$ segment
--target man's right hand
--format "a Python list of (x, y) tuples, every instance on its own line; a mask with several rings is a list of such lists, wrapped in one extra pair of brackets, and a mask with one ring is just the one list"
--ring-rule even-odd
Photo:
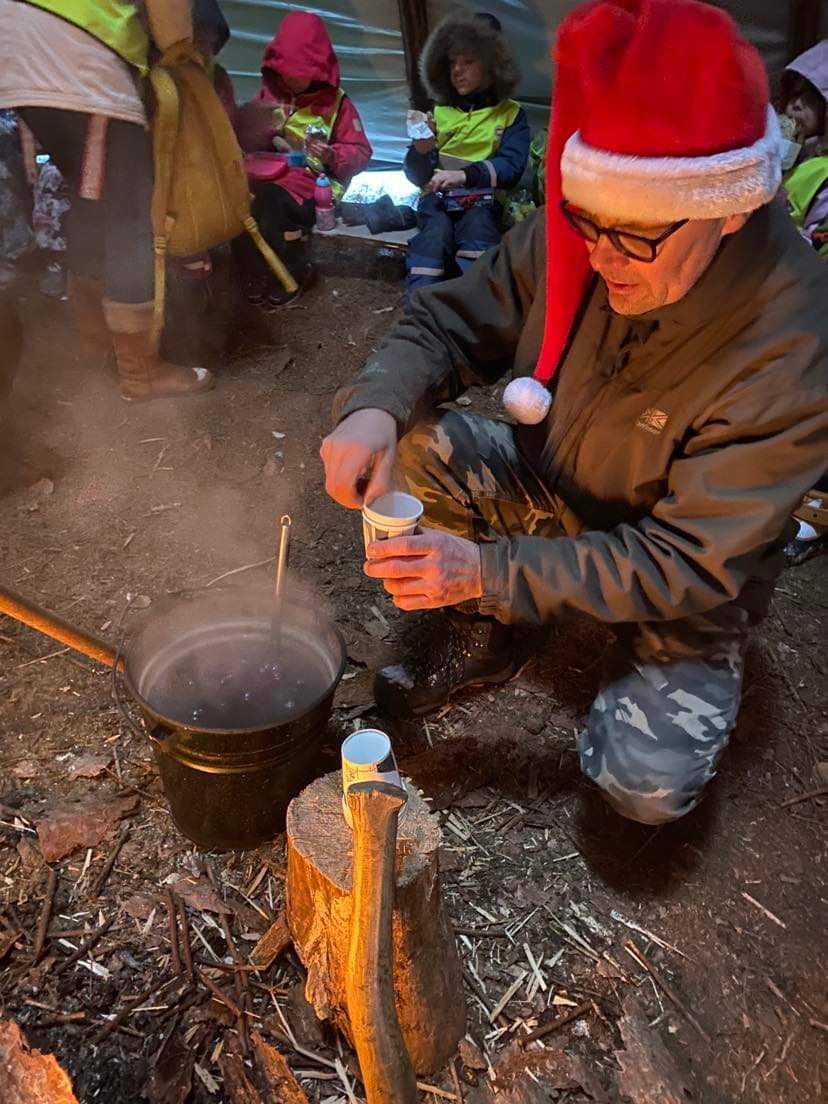
[[(332, 499), (347, 508), (358, 509), (390, 489), (397, 441), (397, 428), (395, 419), (388, 412), (375, 408), (369, 408), (354, 412), (342, 421), (332, 433), (323, 440), (320, 453), (325, 468), (327, 492)], [(368, 482), (363, 491), (361, 485), (366, 478)]]

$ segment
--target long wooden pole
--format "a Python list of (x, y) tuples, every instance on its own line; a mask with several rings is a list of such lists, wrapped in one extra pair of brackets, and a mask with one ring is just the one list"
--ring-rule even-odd
[(398, 815), (406, 800), (405, 792), (395, 786), (380, 782), (362, 782), (350, 786), (347, 797), (354, 833), (351, 925), (347, 959), (346, 986), (347, 1010), (368, 1104), (416, 1104), (419, 1099), (415, 1075), (403, 1038), (396, 1010), (393, 970), (392, 922), (395, 886), (395, 861)]
[(789, 21), (788, 44), (789, 61), (817, 43), (819, 38), (820, 20), (820, 0), (789, 0)]
[(428, 106), (428, 97), (419, 74), (419, 59), (428, 34), (428, 10), (426, 0), (398, 0), (398, 7), (411, 106), (420, 110), (426, 110)]
[(111, 667), (115, 664), (116, 650), (105, 641), (93, 634), (81, 630), (6, 587), (0, 585), (0, 612), (35, 629), (44, 634), (107, 666)]

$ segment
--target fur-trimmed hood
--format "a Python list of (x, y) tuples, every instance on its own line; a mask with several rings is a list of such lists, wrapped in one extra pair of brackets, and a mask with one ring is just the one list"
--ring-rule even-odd
[(450, 54), (461, 53), (480, 59), (488, 69), (488, 83), (493, 93), (493, 102), (498, 103), (514, 95), (520, 80), (520, 70), (513, 50), (494, 20), (463, 12), (447, 15), (433, 30), (425, 43), (419, 64), (422, 80), (429, 95), (438, 105), (456, 105), (459, 98), (450, 81)]

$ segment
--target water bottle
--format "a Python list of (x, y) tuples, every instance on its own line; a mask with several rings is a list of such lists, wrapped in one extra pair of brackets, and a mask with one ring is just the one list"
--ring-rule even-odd
[(314, 193), (316, 228), (322, 232), (330, 232), (336, 228), (336, 217), (333, 204), (333, 192), (331, 184), (326, 174), (322, 173), (316, 178)]

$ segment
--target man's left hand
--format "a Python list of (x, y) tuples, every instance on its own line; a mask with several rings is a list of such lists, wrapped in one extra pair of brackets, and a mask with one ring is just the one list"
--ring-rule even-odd
[(464, 170), (437, 170), (432, 177), (425, 188), (425, 192), (435, 192), (461, 188), (466, 186), (466, 175)]
[(334, 161), (334, 152), (332, 147), (324, 142), (320, 139), (312, 139), (308, 145), (307, 152), (314, 158), (328, 168), (332, 166)]
[(364, 566), (365, 574), (372, 578), (380, 579), (398, 607), (404, 611), (434, 609), (482, 597), (482, 578), (480, 550), (477, 544), (464, 538), (434, 530), (427, 530), (422, 533), (372, 543), (368, 549), (368, 559)]

